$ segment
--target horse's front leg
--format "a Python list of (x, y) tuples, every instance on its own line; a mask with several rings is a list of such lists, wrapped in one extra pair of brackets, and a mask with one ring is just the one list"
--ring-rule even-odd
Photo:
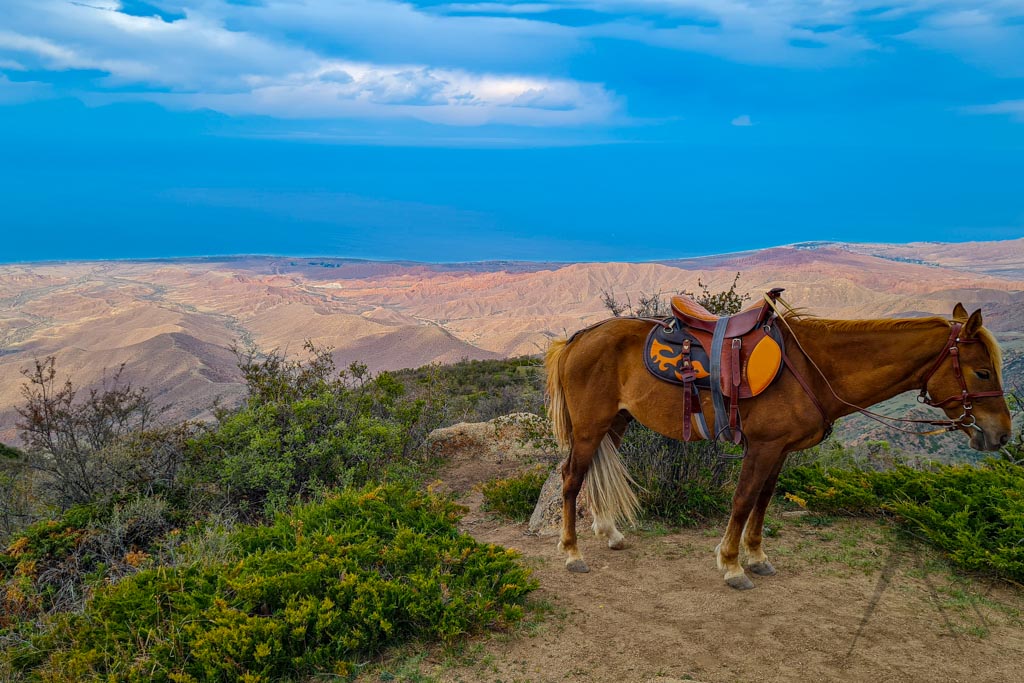
[(765, 482), (745, 525), (742, 540), (742, 544), (747, 556), (748, 563), (747, 568), (753, 573), (760, 576), (768, 576), (775, 575), (776, 571), (763, 550), (763, 527), (766, 511), (771, 501), (781, 469), (785, 459), (784, 455), (779, 457), (776, 466)]
[(724, 572), (727, 585), (740, 590), (752, 589), (754, 585), (746, 575), (739, 561), (739, 547), (744, 528), (768, 481), (775, 470), (782, 453), (781, 448), (770, 448), (751, 445), (744, 458), (740, 479), (735, 491), (730, 519), (721, 542), (716, 549), (716, 559), (718, 568)]

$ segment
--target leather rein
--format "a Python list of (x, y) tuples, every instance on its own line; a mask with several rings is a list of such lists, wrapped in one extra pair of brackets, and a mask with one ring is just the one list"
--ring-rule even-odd
[[(923, 385), (917, 398), (918, 402), (934, 407), (941, 407), (959, 399), (962, 406), (962, 414), (954, 419), (930, 420), (893, 417), (879, 414), (849, 402), (839, 396), (823, 372), (806, 351), (786, 319), (776, 306), (776, 298), (765, 297), (776, 314), (776, 319), (781, 320), (807, 360), (815, 369), (835, 399), (869, 418), (897, 431), (924, 436), (960, 430), (976, 429), (980, 431), (973, 413), (973, 400), (978, 398), (1003, 397), (1006, 393), (1001, 389), (997, 391), (971, 392), (967, 387), (960, 362), (959, 344), (982, 342), (979, 338), (960, 339), (963, 323), (955, 321), (951, 323), (950, 335), (939, 355), (923, 379)], [(935, 400), (928, 395), (927, 384), (942, 365), (947, 357), (951, 358), (955, 375), (961, 389), (960, 394), (954, 394), (942, 400)], [(820, 412), (826, 428), (824, 439), (831, 433), (833, 425), (821, 403), (813, 393), (807, 383), (784, 355), (784, 362)], [(898, 422), (927, 425), (937, 428), (923, 431), (903, 428), (893, 424)], [(786, 302), (779, 300), (790, 311), (794, 310)]]

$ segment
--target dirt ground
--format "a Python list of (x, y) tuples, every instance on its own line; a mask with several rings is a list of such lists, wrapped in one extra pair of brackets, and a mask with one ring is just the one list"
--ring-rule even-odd
[(382, 680), (515, 683), (559, 681), (625, 683), (820, 681), (1024, 682), (1024, 589), (998, 582), (968, 578), (953, 571), (937, 552), (898, 533), (882, 521), (785, 517), (778, 509), (768, 514), (776, 536), (766, 539), (766, 549), (779, 573), (772, 577), (751, 576), (757, 588), (742, 593), (728, 587), (715, 567), (713, 551), (724, 528), (627, 531), (628, 548), (613, 552), (589, 532), (589, 519), (580, 520), (580, 547), (592, 571), (586, 575), (566, 572), (556, 538), (527, 535), (526, 524), (515, 524), (481, 511), (480, 482), (535, 467), (536, 457), (503, 457), (492, 449), (484, 458), (461, 433), (458, 447), (435, 487), (454, 494), (469, 510), (461, 526), (478, 540), (517, 549), (540, 583), (533, 600), (543, 607), (533, 624), (510, 634), (500, 634), (468, 642), (461, 655), (434, 651), (417, 653), (405, 674), (384, 676)]

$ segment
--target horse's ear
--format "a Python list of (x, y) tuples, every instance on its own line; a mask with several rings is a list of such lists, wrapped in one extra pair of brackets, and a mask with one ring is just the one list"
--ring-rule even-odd
[(965, 323), (961, 333), (961, 337), (967, 339), (975, 337), (983, 324), (982, 314), (980, 308), (972, 313)]
[(953, 312), (952, 317), (954, 321), (962, 322), (966, 322), (968, 318), (968, 313), (962, 303), (957, 303), (954, 308)]

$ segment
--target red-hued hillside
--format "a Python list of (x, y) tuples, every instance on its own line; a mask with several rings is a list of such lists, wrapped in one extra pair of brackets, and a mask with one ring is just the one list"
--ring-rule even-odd
[(786, 287), (789, 302), (828, 317), (875, 317), (898, 314), (949, 313), (956, 301), (985, 310), (989, 327), (999, 332), (1010, 346), (1009, 360), (1024, 332), (1024, 239), (992, 243), (887, 245), (820, 243), (657, 263), (602, 263), (546, 264), (502, 262), (463, 264), (382, 263), (341, 259), (245, 257), (153, 261), (45, 263), (0, 266), (0, 440), (16, 441), (14, 406), (20, 402), (21, 371), (35, 359), (55, 354), (59, 369), (81, 385), (92, 385), (123, 362), (131, 380), (149, 387), (160, 402), (172, 405), (170, 417), (203, 417), (216, 396), (235, 401), (242, 391), (229, 347), (235, 342), (300, 352), (304, 339), (335, 348), (338, 361), (362, 360), (376, 371), (463, 359), (540, 353), (551, 339), (608, 316), (600, 301), (603, 290), (636, 301), (640, 292), (695, 290), (699, 276), (713, 290), (728, 288), (736, 272), (742, 272), (740, 287), (754, 294), (776, 286)]

